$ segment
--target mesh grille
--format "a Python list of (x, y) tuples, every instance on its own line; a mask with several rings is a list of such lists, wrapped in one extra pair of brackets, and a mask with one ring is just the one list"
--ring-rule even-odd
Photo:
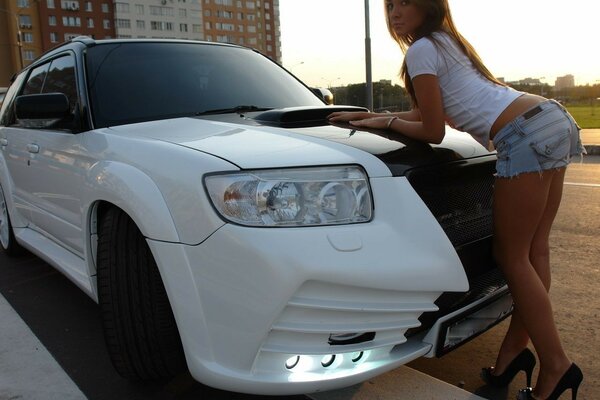
[(411, 170), (406, 174), (411, 184), (435, 217), (455, 247), (486, 237), (490, 236), (493, 230), (492, 221), (492, 204), (494, 161), (463, 162), (445, 164), (436, 168), (427, 168)]

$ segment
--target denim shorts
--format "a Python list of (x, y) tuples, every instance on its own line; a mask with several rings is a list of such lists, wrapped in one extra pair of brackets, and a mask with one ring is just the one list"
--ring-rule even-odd
[(565, 167), (569, 164), (573, 156), (580, 156), (586, 152), (581, 142), (579, 127), (573, 118), (561, 104), (553, 100), (546, 100), (527, 111), (503, 127), (493, 138), (493, 144), (497, 151), (496, 177), (513, 177), (522, 173), (533, 172)]

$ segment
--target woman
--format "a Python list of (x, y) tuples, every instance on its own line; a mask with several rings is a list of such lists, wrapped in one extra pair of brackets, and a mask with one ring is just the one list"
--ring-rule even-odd
[(571, 389), (574, 400), (583, 377), (581, 371), (565, 354), (555, 324), (548, 292), (550, 286), (549, 233), (560, 203), (565, 170), (572, 156), (584, 154), (577, 124), (560, 104), (541, 97), (516, 91), (498, 82), (484, 65), (473, 48), (457, 30), (452, 20), (447, 0), (385, 0), (388, 29), (405, 54), (401, 75), (414, 106), (411, 111), (391, 114), (335, 112), (328, 117), (333, 122), (348, 122), (353, 126), (388, 130), (429, 143), (440, 143), (444, 137), (446, 123), (469, 133), (486, 148), (492, 139), (498, 154), (496, 182), (494, 188), (494, 255), (507, 280), (515, 305), (510, 325), (502, 344), (495, 365), (482, 371), (482, 378), (491, 385), (507, 385), (521, 369), (527, 373), (529, 387), (536, 357), (526, 348), (530, 338), (540, 359), (540, 369), (535, 389), (527, 388), (519, 392), (518, 399), (557, 399), (564, 391)]

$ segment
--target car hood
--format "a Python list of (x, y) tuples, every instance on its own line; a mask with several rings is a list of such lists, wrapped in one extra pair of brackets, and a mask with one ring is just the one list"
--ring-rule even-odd
[(469, 135), (447, 127), (444, 141), (438, 145), (426, 144), (381, 130), (358, 130), (346, 125), (332, 125), (320, 120), (307, 126), (285, 128), (264, 123), (251, 115), (227, 114), (223, 115), (153, 121), (110, 128), (114, 133), (163, 141), (205, 152), (226, 160), (244, 169), (272, 168), (314, 165), (361, 164), (371, 176), (403, 175), (407, 170), (415, 167), (490, 155), (488, 151)]

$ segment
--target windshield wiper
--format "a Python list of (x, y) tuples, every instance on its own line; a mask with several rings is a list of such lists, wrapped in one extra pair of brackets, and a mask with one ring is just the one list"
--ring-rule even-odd
[(232, 113), (240, 113), (256, 111), (267, 111), (273, 109), (272, 107), (260, 107), (253, 105), (240, 105), (235, 107), (230, 108), (216, 109), (202, 111), (197, 113), (196, 115), (223, 114)]

